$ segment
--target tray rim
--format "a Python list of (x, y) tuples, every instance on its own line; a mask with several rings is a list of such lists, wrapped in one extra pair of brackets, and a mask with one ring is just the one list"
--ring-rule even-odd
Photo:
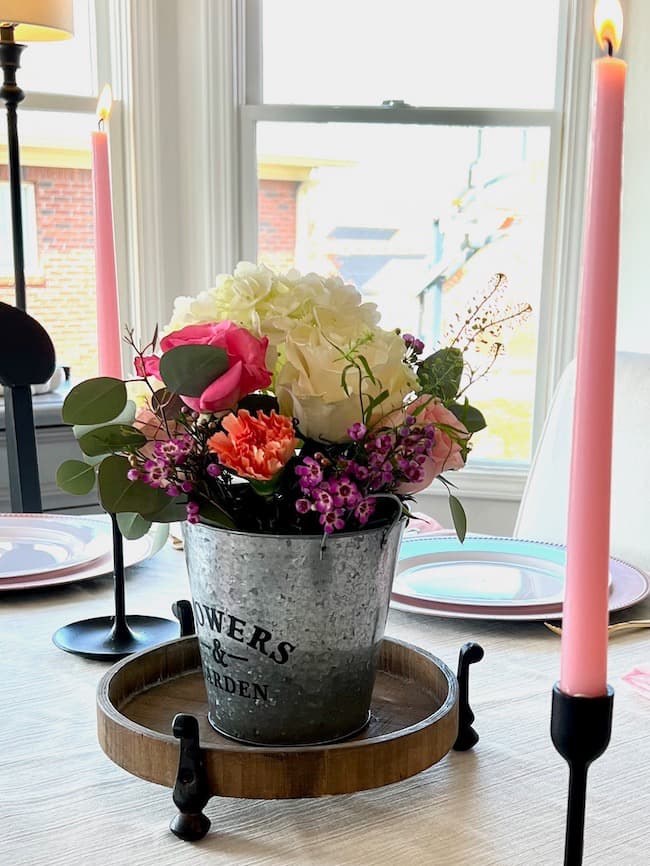
[[(404, 765), (397, 773), (386, 771), (390, 777), (385, 781), (342, 790), (323, 790), (316, 793), (287, 794), (269, 793), (231, 794), (219, 789), (213, 793), (223, 796), (243, 796), (276, 799), (344, 793), (376, 787), (407, 778), (433, 765), (449, 752), (456, 738), (459, 695), (458, 681), (450, 668), (433, 654), (412, 644), (394, 638), (384, 637), (383, 644), (391, 644), (403, 651), (416, 654), (437, 668), (447, 687), (447, 695), (438, 709), (424, 718), (404, 728), (364, 739), (352, 739), (336, 743), (304, 746), (250, 746), (235, 742), (212, 743), (201, 739), (200, 746), (208, 762), (235, 759), (250, 760), (251, 766), (260, 761), (296, 763), (303, 760), (316, 764), (333, 759), (344, 760), (347, 754), (354, 761), (365, 749), (368, 756), (376, 749), (388, 748), (397, 740), (410, 741), (414, 738), (423, 737), (439, 722), (451, 727), (450, 734), (444, 742), (442, 753), (425, 762), (413, 762), (409, 754), (400, 762)], [(96, 701), (99, 744), (106, 755), (117, 764), (138, 777), (170, 787), (169, 781), (162, 781), (151, 774), (137, 771), (119, 761), (106, 745), (107, 722), (112, 727), (118, 726), (128, 738), (149, 739), (178, 754), (178, 740), (171, 734), (166, 734), (134, 722), (122, 713), (110, 698), (110, 688), (116, 677), (128, 666), (136, 666), (143, 657), (151, 654), (164, 655), (170, 646), (184, 644), (188, 650), (197, 637), (193, 635), (162, 643), (121, 660), (105, 673), (98, 684)], [(186, 674), (201, 673), (200, 665), (186, 669)], [(156, 684), (151, 682), (133, 694), (141, 693)]]

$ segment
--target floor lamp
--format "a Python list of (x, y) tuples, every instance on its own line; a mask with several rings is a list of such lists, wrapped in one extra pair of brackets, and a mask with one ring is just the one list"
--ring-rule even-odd
[[(0, 64), (3, 74), (0, 96), (6, 105), (7, 115), (9, 176), (15, 284), (15, 307), (24, 314), (17, 317), (27, 326), (23, 236), (20, 163), (17, 121), (17, 107), (25, 95), (16, 82), (16, 74), (25, 42), (58, 40), (71, 37), (73, 30), (72, 0), (0, 0)], [(17, 512), (38, 512), (42, 510), (33, 414), (30, 385), (39, 383), (29, 379), (34, 368), (29, 356), (34, 347), (24, 346), (25, 370), (16, 374), (14, 357), (11, 364), (11, 372), (0, 370), (0, 379), (5, 387), (5, 422), (9, 471), (11, 509)]]

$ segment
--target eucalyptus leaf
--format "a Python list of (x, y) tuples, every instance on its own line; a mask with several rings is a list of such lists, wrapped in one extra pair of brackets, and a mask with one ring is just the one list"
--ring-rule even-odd
[(485, 428), (487, 423), (483, 415), (479, 410), (472, 406), (465, 400), (464, 404), (452, 403), (448, 404), (447, 408), (453, 413), (456, 418), (464, 424), (469, 433), (475, 433)]
[(234, 529), (235, 525), (231, 518), (222, 510), (210, 502), (203, 501), (200, 506), (200, 514), (202, 522), (219, 526), (226, 528)]
[(128, 400), (120, 413), (109, 421), (95, 424), (77, 424), (73, 425), (72, 430), (74, 437), (78, 440), (85, 434), (100, 427), (104, 427), (106, 423), (115, 424), (126, 424), (130, 425), (134, 422), (136, 414), (136, 403), (132, 400)]
[(186, 345), (173, 348), (163, 354), (160, 363), (160, 375), (168, 390), (176, 394), (193, 397), (199, 397), (207, 387), (228, 370), (228, 357), (225, 351), (218, 347), (207, 345)]
[(455, 398), (458, 393), (464, 365), (462, 352), (457, 347), (447, 347), (437, 351), (423, 360), (417, 367), (417, 375), (422, 391), (435, 397), (446, 403)]
[(167, 502), (162, 508), (157, 511), (147, 513), (147, 519), (153, 522), (162, 523), (183, 522), (186, 518), (187, 514), (186, 509), (185, 496), (181, 502), (179, 497), (171, 498), (167, 496)]
[(114, 451), (132, 451), (146, 444), (147, 438), (141, 431), (132, 426), (120, 424), (113, 424), (99, 427), (83, 435), (79, 440), (79, 445), (86, 456), (93, 457), (110, 453)]
[(140, 515), (136, 513), (121, 513), (117, 515), (117, 521), (120, 531), (124, 538), (131, 540), (136, 540), (147, 534), (152, 524), (150, 520), (144, 518)]
[(56, 475), (56, 481), (58, 486), (66, 492), (75, 495), (84, 495), (88, 493), (93, 489), (95, 482), (95, 471), (93, 467), (84, 462), (77, 460), (67, 460), (58, 467)]
[(121, 380), (110, 377), (99, 377), (86, 380), (75, 386), (68, 394), (65, 399), (62, 410), (63, 421), (67, 424), (100, 424), (109, 422), (122, 412), (127, 402), (127, 393), (125, 383)]
[(465, 540), (467, 528), (467, 518), (462, 504), (459, 499), (451, 494), (449, 494), (449, 504), (454, 527), (458, 538), (461, 543)]
[(146, 517), (150, 514), (161, 510), (170, 499), (161, 488), (150, 487), (140, 480), (132, 481), (128, 479), (127, 474), (130, 467), (128, 458), (116, 455), (110, 455), (103, 460), (99, 468), (98, 483), (102, 505), (110, 513), (135, 512)]

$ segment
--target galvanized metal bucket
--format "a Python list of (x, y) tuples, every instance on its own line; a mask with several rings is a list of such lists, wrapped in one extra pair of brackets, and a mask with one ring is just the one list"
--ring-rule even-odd
[(185, 550), (209, 708), (209, 721), (217, 731), (244, 743), (270, 745), (303, 745), (330, 742), (349, 737), (367, 724), (380, 644), (384, 633), (392, 583), (403, 525), (401, 519), (389, 526), (329, 536), (322, 551), (322, 536), (284, 536), (239, 532), (197, 524), (184, 526)]

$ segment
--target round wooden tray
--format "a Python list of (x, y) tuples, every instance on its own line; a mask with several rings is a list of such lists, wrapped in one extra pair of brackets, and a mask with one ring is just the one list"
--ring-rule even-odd
[(188, 637), (165, 643), (123, 660), (106, 672), (98, 687), (98, 739), (105, 753), (116, 763), (138, 777), (173, 788), (179, 764), (179, 742), (172, 734), (172, 720), (177, 713), (189, 713), (197, 718), (209, 793), (220, 796), (267, 799), (309, 797), (347, 793), (386, 785), (413, 776), (440, 760), (453, 746), (458, 733), (458, 682), (450, 669), (433, 655), (402, 642), (384, 639), (371, 707), (371, 719), (365, 731), (341, 743), (304, 747), (262, 747), (241, 745), (220, 735), (208, 724), (206, 694), (200, 667), (197, 637)]

